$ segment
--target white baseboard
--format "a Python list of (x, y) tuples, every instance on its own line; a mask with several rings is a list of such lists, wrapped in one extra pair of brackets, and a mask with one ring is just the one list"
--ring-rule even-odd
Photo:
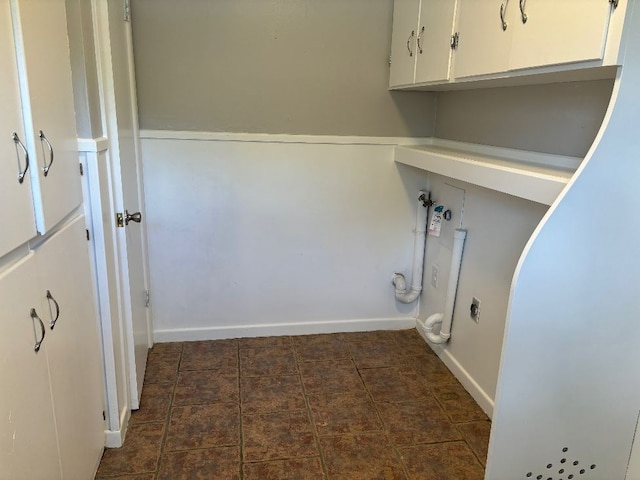
[(438, 356), (441, 360), (453, 374), (474, 399), (486, 414), (492, 419), (495, 402), (480, 386), (460, 364), (448, 349), (432, 344), (427, 340), (425, 334), (417, 323), (417, 331), (423, 338), (427, 344)]
[(160, 343), (178, 341), (214, 340), (222, 339), (252, 337), (294, 335), (352, 332), (382, 330), (395, 330), (415, 328), (415, 318), (408, 317), (404, 318), (393, 318), (323, 321), (296, 323), (258, 324), (197, 328), (154, 330), (154, 341)]
[(117, 430), (105, 430), (105, 446), (108, 448), (118, 448), (122, 446), (125, 438), (129, 420), (131, 415), (131, 411), (127, 408), (123, 408), (121, 412), (120, 419), (120, 428)]

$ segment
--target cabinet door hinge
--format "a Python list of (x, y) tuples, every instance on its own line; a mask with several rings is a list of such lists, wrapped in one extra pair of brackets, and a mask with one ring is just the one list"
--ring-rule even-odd
[(124, 221), (124, 217), (123, 213), (116, 213), (116, 223), (117, 227), (123, 228), (125, 226)]
[(150, 292), (149, 290), (145, 290), (145, 307), (148, 308), (150, 307)]
[(90, 239), (90, 233), (88, 229), (86, 229), (86, 238), (88, 242)]
[(613, 7), (615, 9), (618, 7), (619, 1), (620, 0), (609, 0), (609, 2)]
[(103, 409), (102, 414), (103, 421), (106, 421), (106, 413)]
[(131, 7), (130, 0), (124, 0), (124, 21), (126, 22), (130, 22), (131, 20)]
[(459, 44), (459, 32), (455, 32), (451, 37), (450, 44), (451, 49), (453, 50), (457, 49), (457, 48)]
[(79, 163), (79, 167), (80, 175), (83, 176), (84, 174), (84, 168), (82, 163)]

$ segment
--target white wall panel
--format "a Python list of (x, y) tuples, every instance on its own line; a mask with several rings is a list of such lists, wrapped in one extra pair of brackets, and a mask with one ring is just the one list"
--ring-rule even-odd
[(238, 135), (243, 141), (226, 141), (146, 138), (142, 141), (155, 336), (157, 340), (184, 338), (217, 338), (242, 334), (249, 335), (347, 329), (407, 328), (415, 315), (414, 307), (396, 304), (390, 279), (393, 271), (410, 273), (416, 200), (412, 197), (426, 184), (426, 177), (409, 167), (395, 166), (391, 144), (332, 144), (331, 137), (303, 140), (308, 143), (282, 143), (282, 136), (276, 136), (279, 143)]

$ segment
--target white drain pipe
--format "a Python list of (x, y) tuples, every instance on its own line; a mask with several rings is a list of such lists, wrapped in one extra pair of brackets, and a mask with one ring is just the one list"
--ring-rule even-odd
[(392, 282), (395, 287), (395, 297), (399, 302), (407, 304), (414, 302), (419, 296), (422, 290), (423, 267), (426, 243), (426, 231), (428, 212), (429, 207), (432, 203), (428, 192), (421, 190), (419, 194), (416, 219), (412, 278), (412, 283), (410, 291), (407, 291), (407, 285), (404, 275), (400, 273), (395, 273), (392, 278)]
[[(451, 335), (451, 328), (456, 297), (463, 250), (467, 232), (466, 230), (458, 229), (455, 232), (449, 279), (446, 296), (444, 313), (436, 313), (427, 318), (423, 327), (426, 337), (431, 343), (438, 344), (442, 344), (447, 343)], [(440, 329), (439, 334), (433, 333), (433, 328), (440, 323)]]

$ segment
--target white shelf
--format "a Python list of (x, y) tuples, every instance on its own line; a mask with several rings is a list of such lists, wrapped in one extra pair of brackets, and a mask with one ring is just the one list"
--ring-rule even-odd
[(433, 138), (431, 144), (425, 145), (397, 146), (395, 150), (395, 162), (400, 163), (504, 193), (550, 206), (569, 181), (582, 159), (578, 158), (518, 150), (507, 149), (438, 139)]

